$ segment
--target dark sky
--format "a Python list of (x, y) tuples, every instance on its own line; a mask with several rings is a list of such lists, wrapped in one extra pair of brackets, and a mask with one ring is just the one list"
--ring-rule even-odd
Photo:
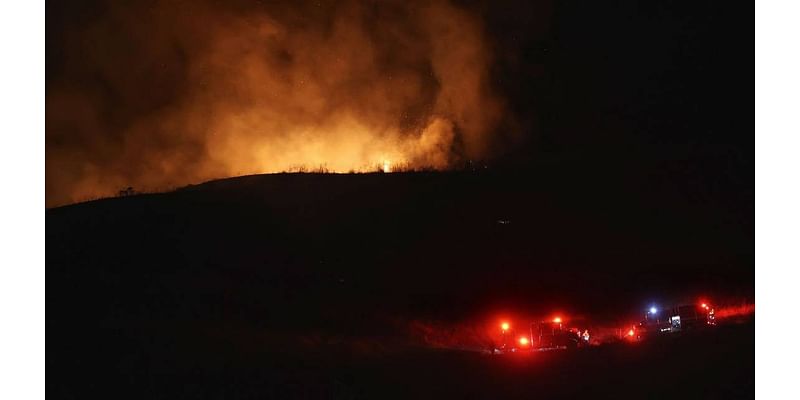
[(717, 181), (732, 174), (743, 187), (752, 189), (753, 158), (749, 104), (744, 110), (745, 50), (753, 44), (742, 7), (705, 1), (677, 2), (476, 1), (428, 2), (370, 2), (170, 1), (113, 2), (91, 1), (47, 2), (47, 202), (50, 206), (113, 193), (120, 188), (164, 189), (213, 178), (321, 165), (344, 172), (384, 161), (448, 168), (470, 159), (486, 159), (497, 167), (534, 168), (543, 160), (578, 160), (592, 164), (618, 159), (694, 159), (692, 179)]

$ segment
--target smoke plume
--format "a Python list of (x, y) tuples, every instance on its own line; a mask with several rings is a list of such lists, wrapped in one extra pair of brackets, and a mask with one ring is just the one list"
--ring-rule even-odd
[(156, 190), (222, 177), (247, 174), (323, 168), (333, 172), (367, 171), (397, 167), (447, 169), (459, 161), (484, 157), (502, 113), (502, 102), (492, 91), (488, 81), (491, 58), (480, 21), (474, 13), (444, 1), (405, 1), (369, 2), (341, 1), (275, 4), (266, 2), (156, 1), (134, 3), (108, 2), (78, 23), (67, 21), (56, 36), (48, 34), (48, 67), (46, 103), (47, 167), (47, 202), (49, 206), (110, 194), (125, 186)]

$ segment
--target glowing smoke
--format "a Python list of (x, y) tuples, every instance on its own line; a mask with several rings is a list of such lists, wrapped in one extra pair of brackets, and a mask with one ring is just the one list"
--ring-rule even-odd
[(131, 5), (110, 2), (102, 14), (85, 25), (65, 31), (61, 46), (65, 59), (48, 76), (47, 101), (47, 203), (53, 205), (111, 193), (125, 186), (158, 189), (220, 177), (321, 167), (335, 172), (391, 170), (397, 165), (444, 169), (465, 158), (482, 158), (493, 137), (493, 130), (501, 116), (501, 101), (493, 94), (487, 81), (490, 57), (478, 17), (445, 1), (339, 2), (275, 5), (172, 1), (165, 0)]

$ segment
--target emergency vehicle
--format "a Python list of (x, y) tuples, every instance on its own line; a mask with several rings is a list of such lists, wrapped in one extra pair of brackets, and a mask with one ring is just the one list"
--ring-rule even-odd
[(681, 332), (704, 330), (712, 327), (716, 325), (715, 311), (712, 305), (702, 301), (700, 304), (685, 304), (668, 308), (660, 309), (653, 305), (645, 315), (644, 319), (639, 323), (635, 330), (637, 338), (651, 337), (666, 334), (673, 334)]

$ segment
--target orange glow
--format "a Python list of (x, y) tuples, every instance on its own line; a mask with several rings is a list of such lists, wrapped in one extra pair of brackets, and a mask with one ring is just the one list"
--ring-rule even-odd
[[(450, 1), (398, 1), (396, 16), (376, 22), (373, 8), (354, 1), (336, 2), (327, 14), (295, 8), (265, 6), (246, 14), (218, 9), (217, 2), (194, 3), (190, 14), (167, 0), (145, 5), (112, 7), (115, 20), (124, 14), (127, 21), (148, 20), (146, 29), (138, 23), (91, 24), (71, 35), (66, 54), (85, 54), (97, 76), (107, 77), (108, 92), (119, 94), (120, 103), (108, 103), (73, 83), (74, 77), (47, 86), (47, 205), (51, 206), (114, 193), (128, 185), (141, 190), (158, 190), (238, 175), (286, 172), (398, 172), (414, 169), (446, 170), (461, 165), (461, 161), (486, 159), (501, 133), (496, 128), (504, 119), (503, 99), (493, 90), (492, 42), (485, 38), (482, 16)], [(158, 65), (168, 72), (170, 64), (181, 65), (180, 92), (165, 91), (155, 103), (126, 103), (152, 97), (136, 79)], [(134, 40), (128, 52), (114, 53), (103, 50), (114, 42), (109, 36)], [(67, 132), (81, 132), (73, 146), (55, 145)], [(148, 112), (127, 111), (123, 120), (105, 117), (120, 106)], [(307, 13), (316, 16), (297, 30), (297, 19)], [(165, 71), (153, 79), (173, 80)], [(107, 138), (107, 131), (115, 131), (114, 141)], [(169, 107), (155, 107), (170, 98)]]
[(702, 308), (707, 309), (708, 307), (709, 306), (705, 303), (702, 303), (701, 306)]
[(562, 321), (563, 320), (559, 317), (555, 317), (553, 320), (554, 323), (561, 323)]
[(628, 332), (628, 336), (633, 337), (635, 333), (633, 329), (630, 329)]
[(509, 330), (510, 326), (510, 324), (506, 322), (504, 322), (501, 324), (501, 328), (504, 332), (505, 331)]
[(521, 346), (525, 346), (529, 344), (529, 340), (525, 337), (520, 337), (519, 340), (519, 342)]

